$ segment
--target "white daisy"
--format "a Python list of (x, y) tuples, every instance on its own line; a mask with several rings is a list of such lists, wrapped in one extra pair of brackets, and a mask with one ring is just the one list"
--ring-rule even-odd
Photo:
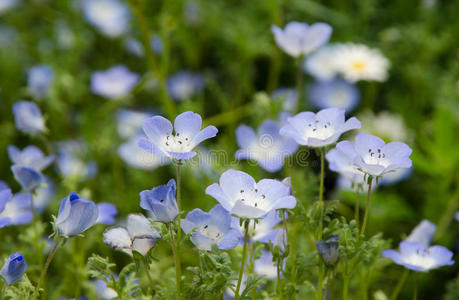
[(390, 63), (387, 58), (383, 56), (381, 52), (377, 49), (371, 49), (364, 45), (360, 44), (347, 43), (335, 46), (334, 55), (334, 64), (339, 73), (347, 80), (351, 82), (356, 82), (360, 80), (377, 81), (385, 81), (389, 75), (387, 73)]

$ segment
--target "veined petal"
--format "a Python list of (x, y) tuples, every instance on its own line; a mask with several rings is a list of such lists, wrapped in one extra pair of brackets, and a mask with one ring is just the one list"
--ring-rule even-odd
[(194, 137), (190, 144), (191, 146), (192, 149), (203, 141), (207, 139), (215, 137), (218, 132), (218, 129), (214, 126), (208, 126), (206, 127), (194, 136)]
[(265, 211), (249, 205), (245, 205), (242, 201), (238, 200), (234, 205), (230, 213), (235, 216), (236, 216), (240, 218), (248, 218), (252, 219), (259, 218), (263, 217), (267, 212)]
[(232, 208), (232, 202), (230, 198), (224, 193), (220, 185), (216, 183), (213, 184), (207, 187), (205, 193), (210, 196), (214, 198), (229, 212)]
[(232, 229), (225, 233), (225, 234), (222, 239), (218, 242), (218, 246), (220, 250), (221, 249), (226, 250), (235, 248), (238, 245), (241, 238), (241, 233), (234, 229)]
[(186, 136), (191, 139), (198, 134), (201, 128), (202, 123), (202, 119), (200, 115), (191, 111), (186, 112), (182, 113), (176, 117), (174, 124), (174, 128), (176, 135), (178, 132), (180, 136)]
[[(232, 201), (237, 198), (241, 190), (252, 190), (255, 188), (256, 182), (251, 176), (244, 172), (230, 169), (223, 173), (220, 177), (220, 186), (224, 194)], [(225, 205), (222, 203), (223, 207)]]
[(169, 120), (161, 116), (152, 116), (154, 117), (147, 118), (144, 123), (143, 129), (149, 140), (156, 144), (163, 140), (167, 135), (172, 135), (172, 125)]

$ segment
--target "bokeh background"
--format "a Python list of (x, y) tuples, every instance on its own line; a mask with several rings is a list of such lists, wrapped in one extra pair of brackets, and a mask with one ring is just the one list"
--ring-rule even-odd
[[(185, 211), (198, 207), (208, 210), (217, 203), (203, 191), (230, 167), (245, 170), (258, 180), (265, 177), (283, 179), (284, 171), (270, 174), (253, 163), (233, 161), (236, 149), (235, 128), (242, 123), (256, 127), (267, 118), (276, 119), (283, 106), (270, 95), (280, 87), (295, 88), (298, 62), (282, 52), (275, 43), (270, 28), (273, 23), (282, 27), (289, 21), (327, 22), (334, 28), (330, 42), (355, 42), (379, 49), (391, 63), (386, 82), (357, 82), (362, 100), (351, 114), (362, 120), (364, 130), (382, 137), (387, 141), (401, 139), (412, 147), (413, 171), (403, 180), (381, 187), (374, 193), (368, 230), (371, 235), (381, 231), (393, 247), (423, 219), (429, 219), (438, 226), (434, 242), (458, 252), (459, 222), (453, 219), (459, 205), (459, 18), (459, 1), (414, 0), (394, 1), (331, 1), (285, 0), (245, 1), (230, 0), (116, 1), (124, 11), (114, 18), (110, 6), (92, 7), (88, 1), (0, 0), (0, 179), (5, 181), (16, 191), (20, 190), (10, 171), (11, 162), (6, 151), (8, 145), (23, 147), (33, 144), (48, 152), (58, 153), (62, 141), (75, 140), (80, 143), (75, 155), (79, 159), (69, 168), (79, 170), (65, 178), (57, 164), (45, 172), (54, 182), (55, 192), (43, 216), (43, 236), (52, 232), (47, 222), (57, 213), (59, 201), (74, 189), (96, 202), (109, 202), (117, 205), (120, 221), (129, 213), (140, 212), (138, 192), (167, 182), (176, 173), (172, 165), (138, 168), (119, 155), (119, 146), (128, 140), (119, 133), (120, 109), (127, 109), (174, 118), (177, 113), (192, 110), (201, 114), (206, 125), (216, 125), (220, 131), (216, 138), (205, 142), (199, 152), (202, 157), (213, 151), (223, 151), (227, 157), (192, 163), (184, 169), (182, 199)], [(103, 225), (97, 225), (86, 237), (67, 245), (57, 256), (48, 277), (49, 298), (79, 294), (94, 295), (84, 265), (88, 254), (94, 252), (111, 257), (122, 267), (130, 258), (102, 244)], [(93, 73), (121, 64), (139, 76), (133, 88), (120, 98), (112, 99), (96, 94), (90, 85)], [(459, 281), (456, 277), (458, 267), (448, 267), (419, 276), (420, 299), (458, 299)], [(41, 258), (36, 256), (28, 238), (28, 226), (14, 226), (0, 230), (0, 256), (21, 250), (29, 264), (30, 279), (39, 275)], [(47, 135), (33, 137), (20, 133), (14, 126), (12, 104), (19, 100), (31, 100), (38, 104), (46, 119)], [(317, 199), (318, 159), (312, 151), (295, 167), (296, 195), (303, 203), (312, 203)], [(352, 218), (354, 193), (338, 187), (336, 173), (326, 171), (326, 200), (341, 200), (336, 213)], [(393, 265), (375, 270), (370, 278), (370, 297), (379, 289), (389, 293), (401, 274), (401, 268)], [(172, 76), (184, 70), (194, 76), (191, 91), (184, 99), (176, 100), (170, 86)], [(52, 79), (42, 95), (33, 92), (30, 69), (38, 65), (46, 65), (53, 71)], [(158, 270), (169, 268), (173, 261), (166, 243), (162, 241), (153, 255), (159, 259)], [(308, 88), (314, 78), (305, 72), (303, 97), (300, 104), (301, 110), (318, 110), (309, 103)], [(410, 278), (400, 298), (409, 299), (415, 278)], [(104, 20), (110, 24), (101, 28), (97, 20)], [(184, 255), (191, 261), (194, 253)]]

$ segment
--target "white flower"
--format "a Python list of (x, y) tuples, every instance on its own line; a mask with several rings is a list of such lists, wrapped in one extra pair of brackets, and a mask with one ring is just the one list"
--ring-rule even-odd
[(130, 16), (126, 4), (118, 0), (82, 0), (82, 8), (84, 16), (88, 23), (94, 26), (103, 34), (111, 38), (117, 37), (127, 32), (128, 30)]
[(360, 80), (377, 81), (385, 81), (389, 75), (387, 74), (390, 63), (382, 54), (378, 49), (371, 49), (364, 45), (360, 44), (347, 43), (345, 44), (336, 45), (334, 51), (334, 64), (337, 71), (347, 80), (351, 82), (356, 82)]

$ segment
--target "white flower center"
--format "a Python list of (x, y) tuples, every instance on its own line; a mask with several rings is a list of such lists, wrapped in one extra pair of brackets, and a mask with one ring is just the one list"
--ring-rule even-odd
[(218, 229), (216, 226), (208, 225), (207, 224), (205, 225), (200, 227), (200, 232), (202, 235), (207, 237), (215, 241), (215, 242), (219, 242), (223, 237), (223, 235)]
[(410, 256), (404, 257), (404, 261), (409, 264), (421, 267), (426, 269), (430, 269), (432, 267), (436, 265), (436, 261), (430, 256), (430, 254), (429, 250), (422, 251), (418, 250), (416, 254), (411, 254)]
[(171, 134), (171, 135), (166, 136), (163, 146), (165, 151), (170, 152), (175, 152), (179, 153), (188, 152), (192, 150), (190, 146), (191, 146), (191, 138), (186, 136), (181, 135), (180, 133), (176, 133), (175, 135)]
[(316, 138), (322, 140), (326, 139), (333, 135), (335, 131), (330, 121), (325, 121), (315, 120), (314, 122), (310, 123), (308, 123), (304, 138), (306, 139), (309, 138)]
[(388, 165), (386, 158), (386, 154), (383, 152), (381, 148), (369, 148), (367, 155), (365, 155), (364, 159), (365, 163), (373, 165), (381, 165), (385, 167)]
[(246, 205), (252, 206), (259, 209), (263, 210), (267, 210), (265, 208), (267, 202), (266, 199), (266, 195), (262, 193), (256, 188), (252, 189), (254, 190), (243, 190), (245, 189), (240, 190), (239, 195), (240, 198), (238, 199)]

